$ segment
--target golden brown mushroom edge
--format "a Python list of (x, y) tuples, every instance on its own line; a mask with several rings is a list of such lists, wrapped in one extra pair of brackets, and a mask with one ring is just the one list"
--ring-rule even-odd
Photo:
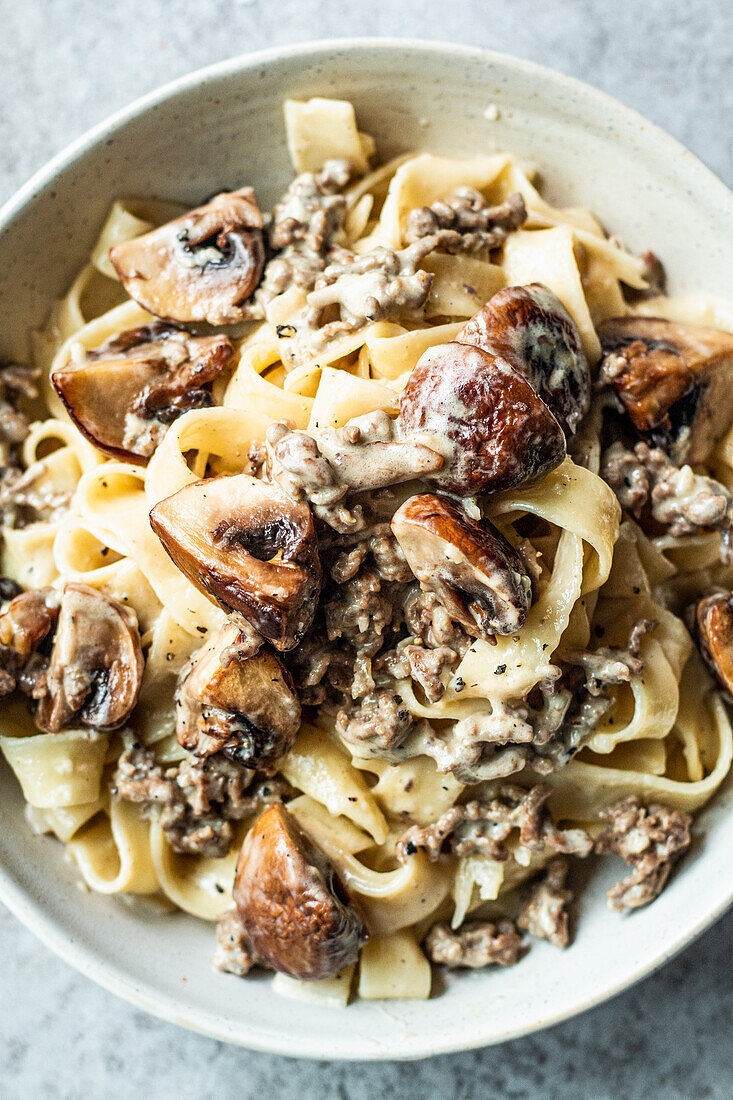
[(204, 387), (220, 373), (232, 355), (232, 344), (226, 336), (195, 336), (166, 324), (159, 322), (129, 330), (88, 352), (81, 363), (53, 372), (51, 381), (75, 424), (90, 442), (104, 453), (124, 461), (146, 464), (162, 439), (169, 424), (186, 411), (212, 404), (211, 394)]
[(157, 504), (150, 512), (150, 523), (174, 563), (200, 590), (227, 612), (242, 616), (279, 650), (288, 650), (296, 646), (312, 622), (321, 585), (321, 568), (312, 514), (307, 504), (293, 501), (274, 485), (244, 474), (206, 479), (189, 485)]
[(235, 762), (250, 769), (268, 769), (291, 749), (300, 726), (301, 708), (291, 676), (277, 656), (266, 648), (252, 654), (252, 645), (235, 623), (227, 623), (198, 651), (181, 671), (176, 696), (176, 724), (179, 743), (196, 756), (204, 757), (220, 751)]
[(263, 219), (251, 187), (245, 187), (236, 191), (217, 195), (211, 201), (144, 235), (115, 245), (110, 250), (110, 259), (128, 294), (152, 314), (163, 319), (181, 322), (207, 322), (213, 325), (231, 324), (243, 320), (243, 306), (258, 285), (264, 266)]
[(346, 966), (355, 963), (360, 949), (369, 937), (362, 915), (328, 857), (301, 829), (292, 815), (281, 805), (271, 805), (259, 816), (245, 837), (237, 864), (234, 887), (234, 899), (240, 921), (257, 958), (270, 968), (301, 980), (317, 980), (332, 977)]

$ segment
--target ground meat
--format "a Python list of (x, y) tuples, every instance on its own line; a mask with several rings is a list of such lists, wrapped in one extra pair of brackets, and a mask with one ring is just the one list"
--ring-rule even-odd
[(422, 591), (416, 584), (407, 594), (404, 604), (404, 617), (406, 625), (412, 635), (430, 648), (450, 647), (461, 659), (472, 642), (459, 625), (453, 622), (435, 593)]
[(514, 965), (518, 960), (522, 944), (521, 938), (511, 921), (504, 920), (497, 923), (480, 921), (467, 922), (459, 931), (453, 931), (446, 921), (434, 924), (423, 943), (423, 948), (430, 961), (452, 968), (481, 968), (491, 964), (505, 966)]
[(306, 172), (296, 177), (282, 198), (274, 207), (272, 222), (269, 229), (269, 242), (272, 249), (278, 251), (297, 242), (304, 242), (312, 253), (321, 253), (342, 228), (347, 206), (345, 197), (340, 193), (349, 183), (352, 173), (350, 164), (344, 160), (328, 160), (317, 174)]
[(429, 236), (437, 236), (440, 248), (450, 253), (461, 252), (472, 254), (488, 251), (502, 246), (510, 232), (519, 229), (526, 219), (527, 211), (521, 194), (513, 193), (502, 205), (490, 206), (481, 193), (470, 187), (461, 187), (443, 200), (411, 211), (407, 219), (405, 235), (406, 241), (413, 242)]
[(407, 481), (439, 468), (444, 460), (434, 451), (410, 439), (400, 439), (395, 421), (384, 411), (377, 411), (354, 418), (342, 428), (325, 428), (315, 437), (304, 431), (293, 431), (284, 423), (272, 424), (267, 433), (270, 476), (287, 495), (296, 500), (308, 500), (316, 516), (343, 535), (366, 534), (368, 507), (356, 500), (348, 505), (343, 501), (347, 495), (369, 492)]
[(352, 177), (350, 165), (345, 160), (331, 160), (317, 173), (303, 173), (295, 179), (273, 211), (273, 218), (268, 231), (268, 243), (273, 254), (265, 268), (263, 279), (246, 314), (254, 320), (263, 317), (266, 306), (277, 296), (294, 286), (306, 293), (310, 292), (332, 256), (341, 256), (342, 230), (347, 208), (346, 198), (340, 193)]
[(216, 932), (217, 947), (212, 959), (213, 966), (220, 971), (234, 974), (241, 977), (246, 975), (253, 966), (257, 964), (258, 960), (246, 937), (243, 926), (235, 909), (233, 908), (224, 913), (217, 923)]
[(392, 624), (396, 611), (394, 592), (391, 588), (384, 586), (376, 570), (364, 566), (356, 576), (337, 587), (333, 595), (323, 605), (328, 637), (330, 641), (344, 640), (350, 643), (358, 653), (372, 658), (383, 645), (385, 632)]
[(721, 531), (721, 557), (726, 564), (733, 560), (733, 497), (722, 484), (712, 478), (695, 473), (690, 466), (676, 467), (662, 449), (651, 448), (644, 442), (637, 443), (632, 451), (617, 441), (604, 452), (600, 474), (615, 492), (622, 506), (639, 518), (647, 507), (652, 519), (666, 527), (674, 538), (697, 533), (700, 529), (712, 528)]
[(511, 854), (505, 843), (514, 829), (519, 829), (519, 844), (533, 851), (551, 849), (562, 853), (587, 856), (592, 849), (592, 841), (582, 829), (560, 829), (554, 825), (545, 804), (551, 793), (550, 786), (536, 785), (528, 790), (508, 785), (500, 788), (497, 796), (488, 802), (474, 801), (450, 808), (436, 823), (426, 827), (413, 826), (398, 840), (396, 852), (402, 863), (419, 849), (425, 851), (432, 862), (445, 855), (461, 857), (478, 852), (498, 861), (507, 861)]
[(50, 486), (38, 487), (38, 469), (23, 470), (21, 461), (20, 448), (29, 431), (30, 421), (20, 406), (23, 401), (37, 397), (37, 370), (12, 363), (0, 364), (0, 526), (20, 528), (39, 520), (50, 520), (67, 507), (71, 493), (54, 491)]
[(402, 745), (415, 726), (415, 719), (400, 695), (389, 689), (382, 689), (362, 698), (357, 706), (349, 706), (339, 711), (336, 721), (336, 731), (344, 742), (359, 755), (387, 756)]
[(457, 660), (457, 653), (449, 647), (441, 647), (430, 649), (422, 646), (408, 645), (403, 651), (409, 662), (409, 674), (414, 681), (420, 684), (423, 689), (428, 703), (437, 702), (443, 695), (445, 691), (445, 686), (441, 678), (445, 670), (453, 667)]
[(150, 813), (157, 807), (160, 823), (172, 848), (179, 852), (216, 857), (226, 855), (235, 834), (231, 822), (245, 819), (272, 802), (280, 802), (292, 791), (282, 780), (267, 778), (256, 781), (253, 772), (234, 763), (219, 754), (201, 760), (192, 756), (177, 764), (168, 766), (159, 764), (151, 750), (128, 738), (126, 746), (118, 761), (112, 783), (112, 793), (120, 798), (143, 804), (145, 812)]
[(438, 236), (420, 239), (401, 251), (379, 246), (361, 255), (343, 249), (331, 251), (328, 264), (317, 277), (313, 288), (307, 295), (307, 306), (292, 319), (292, 341), (284, 354), (287, 367), (313, 361), (328, 343), (342, 336), (352, 334), (371, 321), (401, 320), (422, 321), (434, 276), (421, 268), (421, 262), (438, 246)]
[(566, 947), (569, 942), (569, 918), (567, 906), (573, 899), (573, 892), (565, 887), (570, 863), (563, 855), (551, 859), (544, 871), (526, 890), (517, 919), (517, 926), (520, 930), (529, 932), (533, 936), (546, 939), (556, 947)]
[(36, 383), (38, 371), (15, 363), (5, 362), (0, 365), (0, 468), (18, 465), (18, 450), (28, 434), (29, 420), (19, 407), (22, 400), (35, 398), (38, 394)]
[(641, 648), (645, 636), (654, 630), (658, 624), (655, 620), (643, 619), (634, 624), (626, 648), (603, 646), (591, 651), (567, 651), (563, 658), (565, 662), (582, 668), (585, 679), (585, 687), (592, 696), (599, 696), (605, 693), (610, 686), (629, 682), (632, 675), (638, 675), (643, 671), (644, 662), (640, 656)]
[(399, 544), (394, 536), (388, 523), (379, 523), (358, 535), (355, 544), (339, 553), (330, 568), (331, 577), (337, 584), (341, 584), (355, 576), (367, 557), (370, 556), (374, 567), (382, 581), (406, 583), (413, 580), (412, 572), (407, 564)]
[(642, 907), (657, 897), (664, 887), (674, 864), (689, 847), (692, 818), (689, 814), (656, 803), (644, 808), (636, 797), (630, 797), (600, 812), (600, 816), (608, 823), (596, 841), (595, 848), (597, 853), (618, 855), (634, 868), (632, 873), (607, 892), (609, 908), (617, 911)]

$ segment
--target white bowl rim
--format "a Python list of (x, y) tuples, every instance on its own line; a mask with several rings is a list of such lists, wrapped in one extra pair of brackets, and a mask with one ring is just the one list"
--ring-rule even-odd
[[(733, 882), (722, 892), (716, 905), (694, 924), (685, 928), (667, 950), (617, 981), (610, 981), (578, 1003), (545, 1016), (540, 1021), (483, 1034), (480, 1025), (465, 1039), (431, 1037), (429, 1043), (412, 1045), (408, 1051), (360, 1051), (357, 1057), (344, 1047), (318, 1051), (291, 1033), (286, 1040), (267, 1031), (237, 1036), (208, 1014), (185, 1008), (172, 997), (161, 993), (151, 994), (138, 987), (121, 969), (59, 929), (57, 922), (18, 885), (0, 864), (0, 899), (17, 919), (58, 956), (100, 986), (150, 1014), (203, 1035), (259, 1052), (323, 1060), (412, 1060), (495, 1045), (551, 1027), (603, 1003), (659, 969), (704, 932), (733, 905)], [(311, 56), (321, 51), (338, 51), (414, 49), (485, 61), (572, 90), (604, 111), (612, 110), (690, 166), (733, 212), (733, 191), (698, 157), (660, 127), (614, 97), (578, 79), (534, 62), (484, 48), (409, 37), (376, 37), (368, 36), (314, 40), (242, 54), (192, 71), (141, 96), (80, 135), (46, 163), (0, 207), (0, 234), (11, 228), (12, 219), (64, 170), (90, 149), (148, 110), (204, 83), (284, 59)]]

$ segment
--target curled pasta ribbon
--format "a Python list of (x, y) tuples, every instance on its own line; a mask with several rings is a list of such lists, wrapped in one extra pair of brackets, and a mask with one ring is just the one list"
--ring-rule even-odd
[(108, 811), (90, 824), (67, 845), (68, 852), (77, 864), (85, 881), (90, 888), (105, 894), (119, 893), (152, 894), (159, 890), (158, 877), (151, 857), (150, 840), (150, 822), (141, 817), (140, 806), (113, 798)]
[(201, 856), (179, 855), (171, 848), (158, 821), (152, 820), (149, 827), (148, 857), (156, 877), (156, 884), (168, 899), (178, 908), (204, 920), (215, 921), (233, 904), (232, 887), (239, 845), (234, 846), (228, 855), (218, 859)]

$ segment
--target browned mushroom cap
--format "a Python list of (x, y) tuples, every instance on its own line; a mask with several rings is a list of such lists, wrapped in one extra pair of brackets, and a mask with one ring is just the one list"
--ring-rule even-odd
[(359, 950), (368, 938), (363, 920), (335, 869), (327, 857), (299, 827), (292, 816), (280, 805), (271, 805), (255, 821), (244, 841), (237, 865), (234, 888), (236, 907), (247, 937), (257, 955), (271, 968), (302, 980), (317, 980), (333, 976), (343, 967), (356, 961)]
[(54, 371), (52, 381), (73, 420), (86, 437), (100, 450), (122, 460), (145, 463), (161, 440), (168, 424), (189, 409), (211, 405), (211, 395), (203, 387), (217, 376), (232, 356), (232, 343), (224, 336), (196, 337), (160, 322), (126, 331), (87, 354), (86, 361), (77, 367)]
[(733, 334), (691, 325), (683, 325), (660, 318), (625, 316), (606, 320), (597, 328), (604, 354), (602, 376), (612, 384), (636, 429), (642, 433), (651, 433), (655, 442), (666, 450), (675, 463), (697, 463), (707, 459), (715, 444), (729, 427), (733, 416)]
[(235, 624), (228, 623), (211, 638), (181, 671), (176, 697), (177, 736), (180, 744), (195, 755), (204, 757), (219, 751), (243, 766), (259, 769), (270, 767), (291, 748), (300, 726), (300, 704), (290, 675), (275, 654), (268, 650), (252, 653), (252, 646)]
[(713, 673), (726, 692), (729, 698), (733, 698), (733, 594), (729, 592), (717, 592), (698, 601), (694, 609), (694, 623), (702, 656)]
[(251, 187), (245, 187), (237, 191), (219, 194), (208, 203), (142, 236), (113, 246), (110, 250), (110, 259), (129, 295), (155, 315), (165, 319), (186, 322), (206, 321), (214, 325), (232, 323), (242, 320), (242, 305), (252, 294), (260, 280), (264, 263), (263, 220)]
[(144, 665), (136, 617), (130, 608), (83, 584), (70, 582), (64, 588), (45, 692), (39, 703), (35, 718), (37, 727), (54, 734), (75, 721), (100, 729), (116, 729), (126, 721), (137, 701)]
[(564, 459), (566, 451), (564, 434), (557, 420), (526, 379), (507, 362), (477, 347), (451, 342), (426, 350), (414, 368), (400, 399), (400, 425), (406, 433), (424, 433), (424, 441), (435, 449), (449, 452), (449, 458), (443, 470), (431, 475), (431, 480), (445, 490), (463, 495), (508, 489), (542, 477)]
[(54, 627), (59, 613), (59, 593), (53, 589), (48, 587), (25, 591), (14, 597), (0, 616), (0, 645), (9, 647), (23, 660), (27, 660)]
[(590, 371), (577, 325), (558, 297), (545, 285), (534, 283), (529, 285), (504, 288), (495, 294), (455, 337), (457, 341), (472, 344), (504, 359), (525, 377), (548, 406), (566, 432), (573, 434), (590, 408), (591, 386)]
[(408, 499), (395, 513), (391, 526), (409, 565), (424, 591), (435, 593), (451, 617), (462, 625), (471, 636), (491, 640), (495, 634), (510, 634), (523, 627), (532, 599), (532, 582), (518, 554), (499, 531), (486, 520), (479, 522), (473, 519), (457, 504), (431, 494), (421, 494)]
[(156, 505), (150, 513), (150, 524), (177, 567), (203, 592), (226, 611), (240, 614), (281, 651), (296, 646), (312, 621), (320, 589), (321, 569), (312, 515), (307, 504), (294, 502), (275, 486), (245, 474), (197, 481)]

